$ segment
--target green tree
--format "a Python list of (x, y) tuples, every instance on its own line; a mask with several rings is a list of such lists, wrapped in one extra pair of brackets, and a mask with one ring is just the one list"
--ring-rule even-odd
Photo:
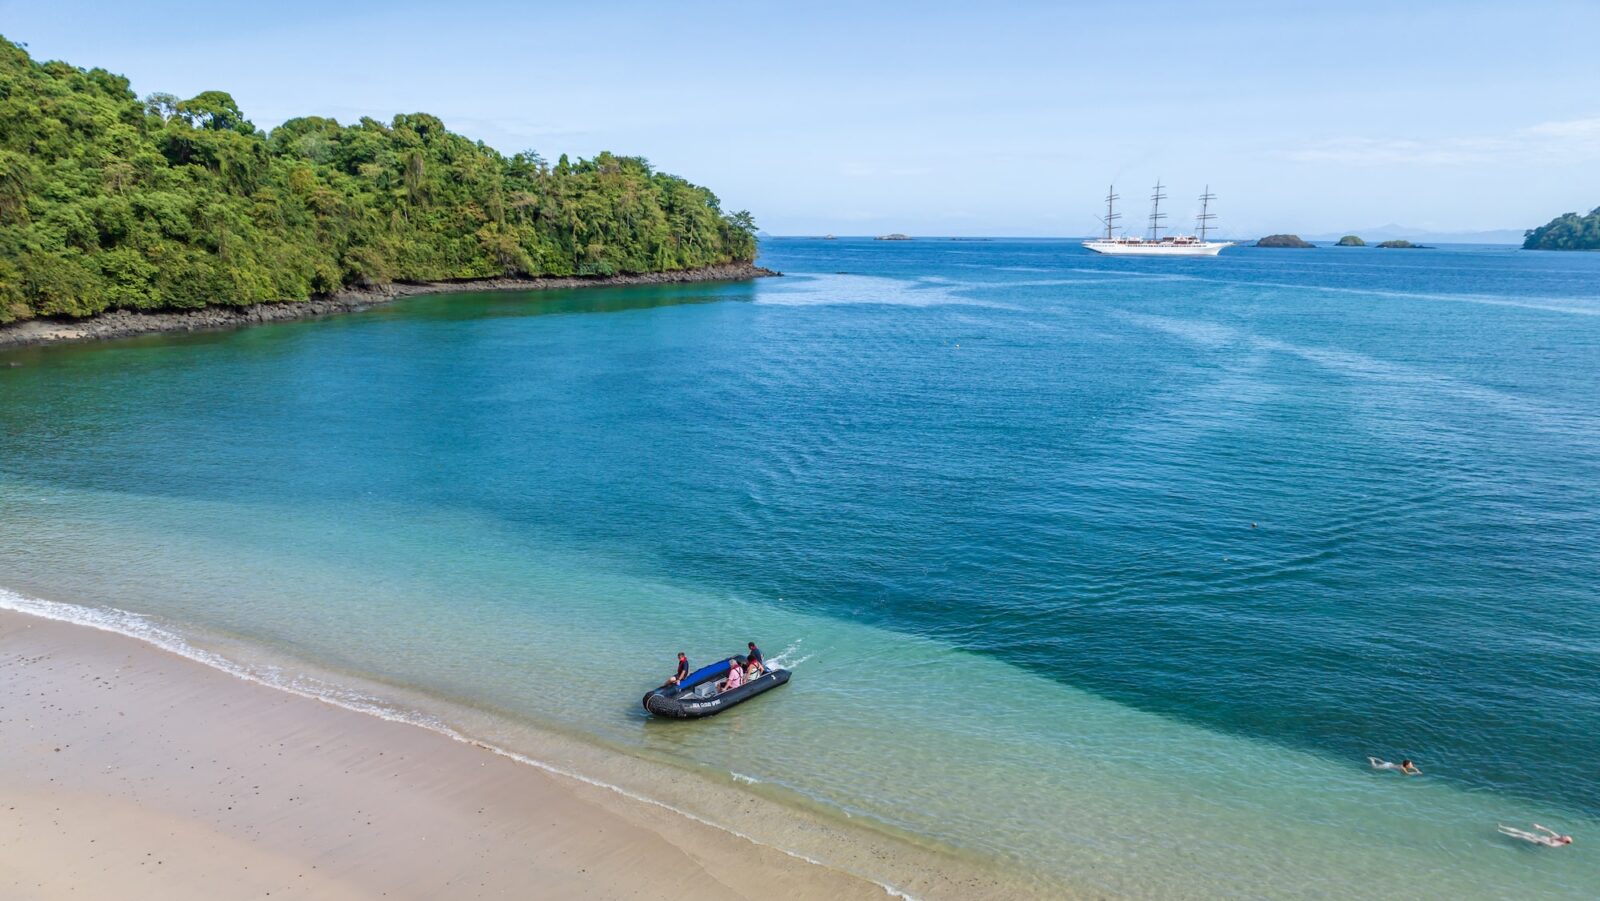
[(255, 127), (245, 119), (231, 95), (220, 91), (206, 91), (191, 99), (177, 102), (173, 107), (176, 115), (183, 118), (191, 127), (208, 129), (237, 131), (248, 136), (256, 133)]
[(267, 134), (254, 127), (227, 92), (206, 91), (184, 101), (165, 93), (138, 100), (122, 76), (31, 59), (23, 48), (0, 37), (0, 323), (36, 315), (90, 316), (108, 309), (176, 309), (302, 299), (359, 284), (514, 275), (593, 275), (681, 269), (754, 259), (755, 223), (747, 211), (724, 215), (714, 194), (636, 158), (603, 153), (589, 161), (561, 155), (553, 166), (533, 150), (510, 156), (449, 131), (438, 118), (424, 113), (400, 114), (386, 124), (366, 117), (349, 126), (325, 117), (293, 118)]
[(1600, 250), (1600, 208), (1596, 208), (1586, 216), (1570, 212), (1557, 217), (1545, 225), (1526, 231), (1523, 249), (1564, 250)]

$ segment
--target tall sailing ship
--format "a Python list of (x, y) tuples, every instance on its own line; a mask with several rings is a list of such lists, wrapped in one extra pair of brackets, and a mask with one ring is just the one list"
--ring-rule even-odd
[(1115, 203), (1119, 198), (1112, 185), (1107, 194), (1107, 213), (1104, 219), (1105, 233), (1103, 237), (1083, 242), (1084, 247), (1097, 253), (1115, 255), (1182, 256), (1216, 256), (1224, 248), (1233, 246), (1232, 242), (1207, 241), (1207, 234), (1216, 215), (1209, 212), (1209, 203), (1216, 198), (1207, 188), (1201, 196), (1202, 210), (1197, 217), (1196, 234), (1163, 237), (1159, 233), (1167, 227), (1162, 224), (1167, 215), (1160, 211), (1160, 203), (1167, 198), (1159, 179), (1151, 196), (1152, 204), (1147, 237), (1130, 237), (1117, 234), (1115, 223), (1121, 216), (1115, 209)]

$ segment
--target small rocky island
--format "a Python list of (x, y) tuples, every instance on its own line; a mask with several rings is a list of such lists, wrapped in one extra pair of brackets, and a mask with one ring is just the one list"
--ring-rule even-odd
[(885, 241), (908, 241), (913, 239), (909, 236), (898, 232), (886, 235), (878, 236), (874, 240)]
[(1336, 242), (1335, 246), (1344, 247), (1362, 247), (1367, 246), (1365, 241), (1358, 236), (1352, 235), (1347, 235), (1342, 237)]
[(1376, 246), (1382, 248), (1411, 249), (1427, 249), (1424, 245), (1415, 244), (1407, 240), (1400, 239), (1383, 241)]
[(1254, 246), (1272, 248), (1312, 248), (1316, 246), (1301, 239), (1298, 235), (1290, 234), (1274, 234), (1259, 239)]

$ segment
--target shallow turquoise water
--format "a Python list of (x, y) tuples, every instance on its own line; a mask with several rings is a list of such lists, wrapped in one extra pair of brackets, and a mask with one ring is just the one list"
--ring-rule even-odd
[[(1209, 262), (1110, 260), (1060, 242), (773, 242), (762, 259), (791, 276), (752, 284), (417, 298), (356, 317), (12, 354), (0, 377), (0, 585), (26, 595), (109, 604), (410, 687), (787, 787), (826, 804), (1095, 888), (1153, 895), (1591, 897), (1600, 881), (1600, 792), (1600, 616), (1592, 600), (1600, 547), (1600, 255), (1540, 255), (1499, 249), (1232, 251)], [(636, 700), (684, 648), (699, 663), (750, 638), (796, 666), (791, 686), (725, 717), (688, 727), (645, 721)], [(1532, 820), (1575, 832), (1578, 845), (1546, 854), (1501, 841), (1494, 824)], [(1366, 755), (1418, 758), (1424, 779), (1384, 778), (1365, 769)]]

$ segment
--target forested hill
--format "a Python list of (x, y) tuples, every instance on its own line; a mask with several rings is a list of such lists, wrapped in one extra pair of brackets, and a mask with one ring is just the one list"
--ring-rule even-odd
[(1600, 250), (1600, 207), (1585, 216), (1569, 212), (1540, 227), (1528, 231), (1523, 245), (1524, 249), (1567, 250)]
[(36, 63), (21, 46), (0, 38), (0, 323), (42, 315), (84, 317), (112, 308), (181, 309), (299, 299), (353, 285), (513, 275), (601, 275), (684, 269), (753, 259), (757, 245), (749, 213), (724, 214), (712, 192), (651, 168), (644, 159), (611, 155), (551, 165), (531, 151), (509, 157), (448, 130), (431, 114), (398, 115), (388, 125), (368, 118), (349, 126), (321, 117), (294, 118), (266, 134), (247, 120), (227, 93), (209, 91), (185, 100), (158, 93), (140, 101), (122, 76), (59, 62)]

